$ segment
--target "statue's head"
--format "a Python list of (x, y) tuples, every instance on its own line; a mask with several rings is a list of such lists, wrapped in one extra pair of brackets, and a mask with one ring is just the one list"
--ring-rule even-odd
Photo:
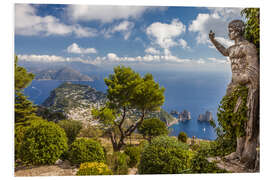
[(230, 22), (228, 26), (229, 32), (229, 38), (232, 40), (236, 39), (235, 38), (243, 35), (245, 26), (244, 22), (241, 20), (234, 20)]

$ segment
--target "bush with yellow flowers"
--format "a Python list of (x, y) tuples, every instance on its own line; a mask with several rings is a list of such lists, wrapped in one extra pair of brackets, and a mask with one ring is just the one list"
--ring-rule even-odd
[(112, 175), (112, 171), (110, 170), (106, 164), (97, 162), (86, 162), (81, 164), (79, 169), (76, 175)]

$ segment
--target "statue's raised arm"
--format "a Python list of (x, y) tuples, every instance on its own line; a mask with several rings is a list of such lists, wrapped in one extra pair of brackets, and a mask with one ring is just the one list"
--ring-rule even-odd
[(225, 56), (229, 56), (228, 51), (226, 48), (215, 39), (215, 33), (211, 30), (210, 29), (209, 38), (216, 48), (221, 54)]

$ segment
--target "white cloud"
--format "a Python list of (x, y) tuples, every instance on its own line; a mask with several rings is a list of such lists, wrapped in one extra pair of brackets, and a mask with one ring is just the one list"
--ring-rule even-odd
[(47, 55), (29, 54), (18, 54), (18, 59), (22, 61), (35, 62), (55, 63), (58, 62), (81, 62), (87, 64), (95, 64), (95, 62), (90, 59), (83, 59), (79, 57), (65, 57), (53, 55)]
[(138, 64), (142, 63), (151, 64), (161, 64), (189, 65), (193, 66), (194, 65), (218, 65), (218, 64), (222, 65), (222, 64), (226, 65), (230, 63), (228, 59), (219, 59), (212, 57), (205, 59), (199, 58), (201, 59), (185, 59), (181, 58), (171, 55), (157, 55), (147, 54), (143, 56), (138, 56), (134, 57), (124, 56), (121, 57), (114, 53), (109, 53), (105, 56), (101, 57), (99, 56), (94, 59), (89, 58), (89, 57), (85, 59), (78, 57), (65, 57), (53, 55), (43, 55), (29, 54), (31, 55), (25, 54), (19, 54), (18, 57), (19, 60), (31, 62), (44, 62), (48, 63), (63, 62), (79, 62), (87, 64), (101, 65), (105, 65), (121, 63), (133, 63)]
[(212, 57), (208, 58), (208, 60), (212, 63), (225, 64), (229, 64), (230, 63), (229, 59), (219, 59)]
[(15, 33), (21, 35), (29, 36), (36, 35), (47, 35), (45, 36), (54, 35), (67, 35), (74, 34), (78, 37), (89, 37), (96, 36), (96, 31), (95, 29), (82, 27), (81, 26), (77, 24), (73, 25), (67, 25), (63, 23), (57, 18), (53, 16), (46, 16), (42, 17), (37, 15), (36, 9), (32, 6), (27, 4), (16, 4), (15, 7)]
[(118, 25), (113, 27), (112, 32), (114, 33), (115, 32), (126, 31), (130, 29), (130, 28), (134, 26), (135, 25), (131, 22), (127, 21), (123, 21)]
[(126, 20), (125, 20), (120, 23), (114, 26), (113, 27), (106, 30), (104, 30), (104, 33), (105, 37), (109, 38), (113, 35), (112, 34), (119, 32), (123, 34), (125, 40), (127, 40), (131, 34), (131, 30), (133, 29), (134, 25), (134, 23)]
[(149, 54), (160, 54), (160, 51), (152, 47), (148, 47), (150, 48), (145, 49), (145, 52)]
[(204, 61), (206, 60), (200, 59), (196, 61), (198, 64), (205, 64), (206, 62)]
[(216, 37), (216, 41), (217, 40), (223, 44), (224, 45), (228, 47), (233, 45), (234, 43), (232, 40), (226, 39), (222, 37)]
[(28, 61), (34, 61), (41, 62), (39, 61), (48, 62), (63, 62), (67, 61), (67, 59), (62, 57), (63, 56), (47, 55), (35, 55), (37, 54), (24, 55), (26, 54), (22, 55), (19, 54), (17, 55), (19, 60)]
[(66, 10), (69, 17), (71, 19), (74, 21), (87, 21), (98, 20), (102, 22), (103, 23), (107, 23), (111, 22), (115, 20), (132, 18), (135, 19), (140, 18), (146, 11), (158, 9), (156, 10), (163, 10), (167, 8), (161, 7), (157, 7), (137, 6), (108, 6), (78, 5), (69, 5)]
[(86, 54), (97, 53), (97, 50), (94, 48), (85, 48), (79, 47), (79, 45), (75, 43), (71, 44), (71, 45), (67, 47), (67, 51), (68, 53), (81, 54)]
[(179, 42), (180, 46), (184, 48), (185, 49), (189, 49), (190, 48), (187, 43), (184, 39), (179, 39)]
[(210, 30), (214, 31), (217, 38), (221, 38), (225, 39), (225, 37), (227, 38), (228, 31), (227, 29), (228, 23), (232, 20), (237, 19), (241, 19), (241, 14), (240, 16), (241, 9), (239, 8), (209, 8), (210, 12), (209, 14), (203, 14), (201, 13), (197, 15), (196, 19), (192, 21), (188, 28), (189, 31), (197, 33), (197, 35), (196, 39), (198, 44), (205, 44), (209, 42), (208, 39), (209, 39), (208, 35)]
[(114, 63), (119, 62), (126, 63), (124, 62), (130, 63), (128, 62), (143, 63), (183, 63), (191, 61), (188, 59), (182, 59), (175, 56), (169, 55), (157, 55), (147, 54), (143, 56), (131, 57), (126, 56), (122, 57), (119, 57), (117, 54), (113, 53), (108, 53), (106, 57), (100, 58), (101, 57), (97, 58), (100, 60), (100, 64), (105, 63)]
[(114, 53), (108, 53), (107, 56), (108, 59), (114, 61), (119, 61), (119, 57)]
[(159, 45), (159, 46), (165, 49), (169, 49), (171, 47), (178, 45), (178, 44), (175, 40), (175, 38), (179, 36), (183, 33), (185, 32), (186, 28), (184, 24), (179, 20), (177, 19), (173, 19), (171, 23), (172, 24), (167, 24), (159, 22), (156, 22), (150, 25), (146, 30), (147, 35), (155, 41), (153, 42)]

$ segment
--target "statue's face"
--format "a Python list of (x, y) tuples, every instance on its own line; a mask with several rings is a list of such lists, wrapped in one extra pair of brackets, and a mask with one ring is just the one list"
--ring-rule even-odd
[(240, 33), (233, 28), (229, 27), (228, 31), (229, 29), (229, 38), (232, 40), (236, 40), (234, 39), (240, 36)]

